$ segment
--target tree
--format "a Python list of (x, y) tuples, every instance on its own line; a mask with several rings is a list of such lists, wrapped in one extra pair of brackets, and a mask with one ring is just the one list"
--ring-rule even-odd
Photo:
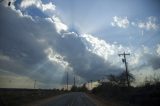
[[(112, 74), (107, 76), (110, 83), (114, 84), (112, 85), (126, 86), (127, 86), (127, 81), (126, 74), (127, 73), (123, 72), (122, 73), (118, 75), (114, 75)], [(135, 80), (134, 76), (130, 73), (128, 73), (129, 82), (131, 83)]]
[(72, 86), (71, 91), (73, 92), (77, 92), (78, 91), (78, 87), (74, 86)]

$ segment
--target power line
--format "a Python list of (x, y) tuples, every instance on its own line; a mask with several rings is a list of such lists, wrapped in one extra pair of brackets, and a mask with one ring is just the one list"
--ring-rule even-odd
[(128, 88), (130, 85), (129, 76), (128, 67), (127, 63), (126, 58), (127, 55), (131, 55), (129, 53), (125, 53), (125, 52), (121, 54), (117, 54), (120, 56), (123, 56), (122, 61), (125, 65), (126, 71), (126, 76)]

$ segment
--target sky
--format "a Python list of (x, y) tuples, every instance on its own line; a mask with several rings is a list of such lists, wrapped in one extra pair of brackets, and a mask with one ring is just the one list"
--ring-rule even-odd
[[(75, 75), (77, 85), (80, 85), (91, 80), (96, 81), (103, 78), (107, 75), (112, 74), (117, 75), (125, 70), (124, 64), (122, 62), (122, 58), (117, 55), (124, 52), (131, 54), (127, 58), (129, 70), (136, 78), (135, 84), (141, 84), (147, 78), (160, 75), (160, 7), (160, 2), (156, 0), (85, 0), (3, 0), (0, 4), (0, 79), (0, 88), (33, 88), (36, 79), (36, 88), (61, 88), (65, 87), (66, 81), (66, 73), (69, 72), (69, 83), (71, 86)], [(11, 6), (6, 5), (11, 1)]]

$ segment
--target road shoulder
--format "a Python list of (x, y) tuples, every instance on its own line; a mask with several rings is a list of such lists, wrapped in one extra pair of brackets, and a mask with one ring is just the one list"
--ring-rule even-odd
[(97, 106), (127, 106), (123, 104), (123, 105), (119, 103), (116, 103), (112, 101), (107, 101), (103, 99), (102, 98), (90, 93), (87, 93), (87, 94), (92, 100), (93, 101), (94, 101)]

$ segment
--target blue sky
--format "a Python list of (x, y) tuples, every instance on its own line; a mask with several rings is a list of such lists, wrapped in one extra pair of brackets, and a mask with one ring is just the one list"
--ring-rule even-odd
[[(159, 19), (160, 19), (159, 6), (159, 1), (157, 0), (151, 1), (153, 0), (133, 0), (135, 1), (127, 0), (118, 1), (114, 0), (100, 0), (102, 1), (96, 0), (66, 0), (68, 1), (62, 0), (43, 0), (42, 2), (46, 3), (53, 2), (56, 6), (56, 15), (59, 16), (62, 21), (68, 26), (70, 31), (74, 31), (80, 33), (89, 33), (99, 37), (107, 41), (108, 42), (117, 42), (128, 46), (132, 44), (133, 45), (139, 46), (139, 45), (147, 42), (147, 46), (154, 45), (159, 42), (159, 40), (155, 39), (149, 43), (149, 39), (153, 37), (158, 36), (159, 31), (151, 30), (147, 31), (149, 30), (140, 29), (136, 27), (130, 25), (129, 24), (127, 29), (119, 28), (113, 28), (111, 25), (114, 16), (115, 16), (123, 18), (126, 17), (129, 21), (131, 25), (132, 22), (137, 23), (138, 23), (142, 21), (148, 21), (147, 18), (152, 17), (156, 18), (156, 25), (160, 24)], [(47, 15), (43, 13), (40, 9), (38, 9), (33, 6), (27, 8), (27, 11), (23, 11), (33, 16), (45, 17), (49, 17)], [(19, 2), (20, 0), (16, 2), (18, 5), (22, 2)], [(126, 40), (129, 40), (130, 44), (126, 43)], [(144, 33), (146, 37), (141, 36), (143, 32), (143, 35)], [(140, 41), (136, 40), (140, 38)], [(138, 43), (133, 43), (136, 41)], [(19, 6), (16, 7), (19, 8)]]
[[(70, 75), (70, 84), (72, 84), (73, 76), (77, 76), (78, 84), (84, 83), (90, 80), (97, 80), (109, 74), (118, 74), (124, 70), (124, 65), (121, 61), (121, 59), (117, 54), (125, 51), (131, 53), (131, 54), (128, 58), (130, 72), (135, 75), (137, 80), (136, 84), (143, 82), (145, 78), (155, 74), (159, 75), (160, 71), (160, 35), (159, 37), (160, 29), (160, 2), (157, 0), (86, 0), (11, 0), (13, 2), (9, 8), (6, 3), (10, 0), (6, 0), (0, 3), (1, 16), (0, 21), (2, 24), (0, 26), (1, 29), (0, 34), (0, 74), (0, 87), (22, 87), (31, 88), (34, 80), (37, 80), (37, 87), (42, 88), (52, 88), (54, 87), (61, 88), (65, 86), (66, 71), (69, 71)], [(19, 84), (15, 83), (20, 80)], [(12, 84), (9, 82), (12, 81)]]
[[(141, 32), (143, 29), (142, 30), (138, 28), (129, 25), (127, 29), (115, 28), (113, 28), (110, 24), (113, 19), (114, 16), (118, 16), (123, 18), (127, 17), (131, 24), (132, 20), (134, 22), (146, 21), (148, 17), (153, 16), (157, 18), (158, 21), (160, 19), (159, 14), (160, 16), (159, 9), (159, 3), (158, 1), (146, 0), (145, 1), (141, 0), (133, 0), (135, 1), (127, 0), (120, 1), (108, 0), (100, 0), (102, 1), (96, 0), (84, 0), (86, 1), (80, 0), (72, 0), (65, 2), (60, 1), (62, 0), (55, 0), (55, 3), (57, 3), (57, 8), (59, 9), (58, 13), (59, 11), (60, 16), (65, 23), (75, 30), (80, 30), (80, 33), (90, 33), (94, 35), (96, 35), (106, 40), (113, 42), (113, 41), (123, 43), (125, 43), (127, 39), (131, 36), (134, 38), (129, 42), (133, 42), (136, 40), (137, 44), (137, 38), (141, 39)], [(144, 35), (145, 33), (147, 37), (142, 38), (144, 42), (149, 39), (148, 36), (152, 35), (157, 36), (158, 36), (159, 31), (148, 31), (144, 30)], [(159, 22), (156, 23), (159, 24)], [(146, 34), (149, 33), (151, 34)]]

